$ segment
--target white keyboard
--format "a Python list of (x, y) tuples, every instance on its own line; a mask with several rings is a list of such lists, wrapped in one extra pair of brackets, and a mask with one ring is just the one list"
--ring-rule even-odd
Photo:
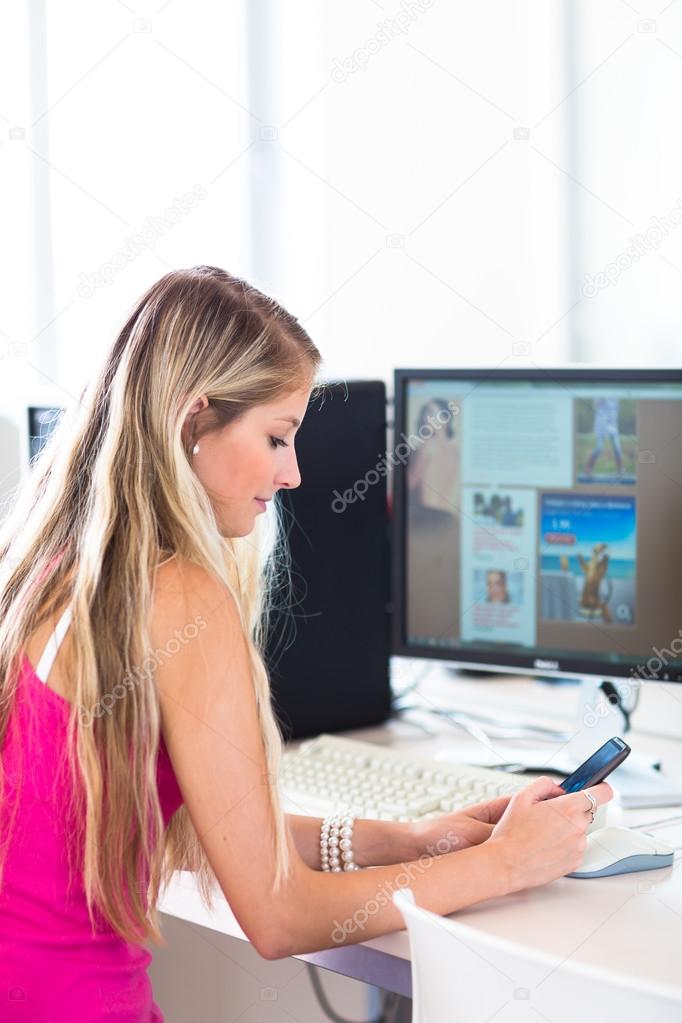
[(527, 785), (530, 780), (503, 771), (461, 764), (422, 759), (374, 744), (325, 734), (303, 742), (297, 750), (285, 751), (282, 766), (284, 809), (289, 812), (320, 817), (345, 808), (356, 816), (372, 819), (408, 821), (432, 818), (446, 812), (501, 795), (511, 794)]

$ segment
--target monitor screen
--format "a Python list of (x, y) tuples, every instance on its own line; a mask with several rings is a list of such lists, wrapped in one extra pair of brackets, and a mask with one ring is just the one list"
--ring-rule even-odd
[(590, 675), (682, 681), (682, 370), (397, 370), (395, 394), (395, 444), (388, 457), (394, 472), (394, 653), (438, 657), (465, 664), (549, 674)]
[(56, 427), (64, 410), (56, 407), (34, 406), (28, 406), (29, 459), (32, 464), (41, 452), (49, 437)]

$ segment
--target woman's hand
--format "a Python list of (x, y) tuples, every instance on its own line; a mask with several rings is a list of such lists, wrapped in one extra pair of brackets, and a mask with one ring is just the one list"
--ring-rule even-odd
[(599, 807), (613, 798), (613, 791), (606, 781), (582, 790), (567, 793), (547, 776), (542, 776), (512, 796), (508, 807), (495, 827), (486, 848), (493, 851), (501, 871), (506, 878), (506, 891), (511, 892), (543, 884), (576, 870), (582, 861), (586, 844), (586, 831), (592, 819), (585, 797), (589, 793)]
[(455, 851), (477, 845), (487, 840), (508, 806), (511, 796), (503, 796), (470, 805), (464, 809), (444, 814), (436, 818), (414, 824), (418, 848), (418, 856), (424, 854), (438, 855), (451, 851)]

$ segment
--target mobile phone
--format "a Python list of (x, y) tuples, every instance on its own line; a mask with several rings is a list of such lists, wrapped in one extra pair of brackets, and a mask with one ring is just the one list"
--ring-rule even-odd
[(630, 747), (619, 737), (614, 737), (605, 743), (572, 773), (559, 784), (567, 793), (581, 790), (587, 787), (597, 784), (602, 781), (628, 756), (631, 751)]

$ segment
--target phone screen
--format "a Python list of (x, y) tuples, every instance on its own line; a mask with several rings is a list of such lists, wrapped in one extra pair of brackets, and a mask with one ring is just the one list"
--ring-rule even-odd
[(626, 758), (630, 751), (629, 747), (621, 738), (615, 737), (608, 741), (601, 747), (559, 785), (567, 792), (577, 791), (601, 781), (617, 766)]

